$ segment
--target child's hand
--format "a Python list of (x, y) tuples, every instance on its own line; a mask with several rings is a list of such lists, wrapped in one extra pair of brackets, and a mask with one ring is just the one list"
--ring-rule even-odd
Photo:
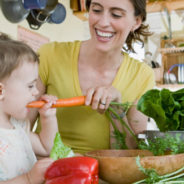
[(44, 175), (47, 168), (51, 165), (54, 160), (50, 158), (46, 158), (42, 159), (36, 162), (32, 169), (27, 173), (27, 180), (29, 180), (29, 183), (34, 184), (42, 184), (44, 181)]
[(40, 100), (45, 100), (43, 101), (47, 102), (43, 107), (39, 109), (39, 111), (40, 115), (44, 118), (47, 118), (51, 116), (55, 116), (56, 114), (56, 108), (51, 108), (52, 105), (56, 103), (57, 98), (56, 96), (48, 95), (43, 95)]

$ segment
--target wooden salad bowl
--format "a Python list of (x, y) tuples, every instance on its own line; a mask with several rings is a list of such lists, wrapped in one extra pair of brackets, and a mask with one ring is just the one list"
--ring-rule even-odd
[(155, 156), (150, 152), (146, 150), (97, 150), (86, 153), (85, 157), (86, 156), (87, 156), (95, 158), (99, 161), (99, 177), (110, 184), (132, 184), (132, 183), (143, 179), (147, 177), (139, 170), (137, 165), (136, 162), (136, 157), (140, 155), (140, 161), (141, 165), (145, 168), (152, 168), (156, 170), (159, 175), (162, 175), (173, 172), (179, 169), (184, 166), (184, 154), (170, 155), (159, 156)]

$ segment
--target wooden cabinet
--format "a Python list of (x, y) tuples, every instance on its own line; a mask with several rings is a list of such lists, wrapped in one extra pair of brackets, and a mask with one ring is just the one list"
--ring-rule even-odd
[[(184, 9), (184, 0), (147, 0), (147, 5), (146, 9), (147, 13), (159, 12), (164, 10), (164, 8), (166, 8), (170, 11), (175, 10)], [(73, 11), (74, 15), (78, 17), (80, 19), (84, 21), (85, 21), (89, 18), (88, 17), (85, 4), (86, 0), (70, 0), (70, 6)]]
[(84, 21), (88, 20), (88, 13), (86, 9), (86, 0), (70, 0), (70, 8), (73, 10), (73, 14), (80, 19)]
[(175, 10), (184, 9), (184, 0), (153, 0), (155, 1), (151, 0), (151, 1), (148, 0), (147, 3), (147, 12), (150, 13), (163, 11), (164, 8), (166, 8), (170, 11)]
[[(163, 44), (171, 46), (174, 46), (171, 48), (161, 48), (160, 51), (162, 55), (162, 64), (161, 66), (163, 70), (163, 80), (159, 82), (161, 83), (159, 84), (166, 84), (166, 81), (168, 80), (164, 80), (164, 75), (165, 77), (166, 73), (170, 73), (167, 71), (171, 71), (169, 72), (176, 77), (176, 84), (173, 85), (176, 88), (178, 85), (179, 89), (180, 87), (184, 87), (184, 47), (180, 47), (178, 46), (182, 44), (182, 39), (179, 39), (175, 40), (169, 40), (163, 41), (165, 42), (160, 44), (163, 46), (164, 46)], [(172, 85), (173, 84), (168, 84), (167, 82), (167, 87), (171, 87)], [(181, 81), (181, 75), (183, 79), (183, 81)], [(180, 70), (183, 65), (182, 71)], [(182, 66), (180, 65), (178, 64), (182, 64)], [(183, 41), (184, 43), (184, 40)]]

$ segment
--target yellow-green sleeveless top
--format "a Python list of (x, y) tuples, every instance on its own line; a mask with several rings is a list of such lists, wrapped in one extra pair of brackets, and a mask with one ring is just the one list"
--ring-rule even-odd
[[(39, 73), (42, 81), (46, 88), (48, 94), (56, 95), (59, 98), (68, 98), (83, 95), (80, 87), (78, 75), (78, 59), (81, 43), (79, 40), (74, 42), (61, 43), (55, 42), (44, 45), (39, 51), (40, 57), (40, 62)], [(99, 149), (108, 149), (110, 145), (110, 139), (109, 122), (105, 115), (100, 114), (94, 110), (87, 106), (82, 106), (78, 107), (57, 108), (57, 115), (59, 130), (61, 134), (63, 142), (71, 147), (75, 152), (84, 153), (88, 151)], [(123, 102), (127, 101), (132, 102), (139, 98), (141, 95), (154, 86), (154, 75), (152, 69), (145, 64), (129, 57), (128, 54), (124, 53), (124, 59), (114, 80), (112, 85), (120, 91), (121, 90)]]

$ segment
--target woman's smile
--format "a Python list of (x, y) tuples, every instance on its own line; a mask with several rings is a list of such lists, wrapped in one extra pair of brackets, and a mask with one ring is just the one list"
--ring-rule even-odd
[(114, 32), (100, 31), (102, 30), (96, 29), (95, 29), (97, 37), (98, 40), (103, 42), (107, 42), (111, 40), (115, 34)]

